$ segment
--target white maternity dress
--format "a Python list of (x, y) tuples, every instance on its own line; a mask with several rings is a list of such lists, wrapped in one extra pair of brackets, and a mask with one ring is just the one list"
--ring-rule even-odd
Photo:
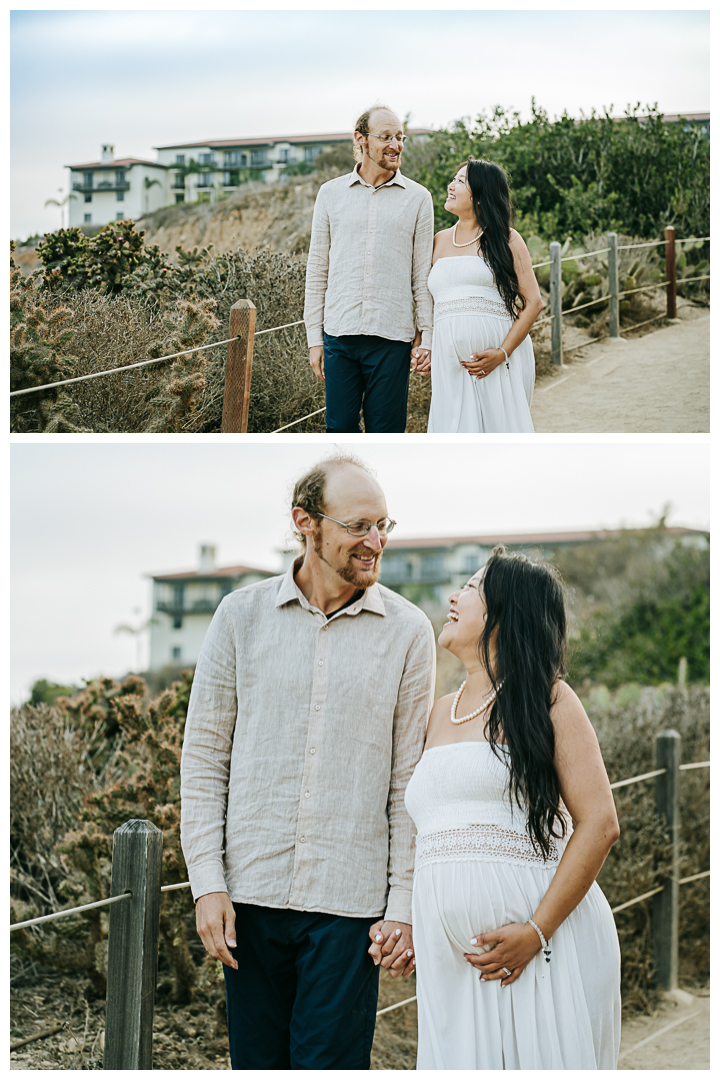
[(431, 365), (432, 397), (427, 431), (432, 433), (479, 432), (534, 432), (530, 409), (534, 387), (535, 365), (532, 343), (529, 334), (512, 353), (507, 364), (503, 363), (482, 379), (469, 374), (460, 364), (460, 360), (469, 361), (473, 353), (501, 346), (513, 323), (496, 286), (492, 271), (483, 256), (475, 255), (446, 257), (437, 260), (430, 271), (428, 286), (434, 300), (434, 318)]
[(406, 789), (405, 804), (417, 827), (416, 855), (412, 906), (418, 1006), (418, 1069), (616, 1069), (620, 1038), (620, 950), (612, 912), (597, 882), (552, 936), (550, 963), (538, 952), (515, 982), (502, 989), (499, 980), (480, 983), (478, 972), (465, 961), (463, 954), (485, 950), (470, 946), (470, 937), (531, 917), (550, 884), (567, 841), (555, 841), (549, 862), (534, 852), (522, 816), (505, 795), (507, 768), (486, 742), (465, 742), (426, 749)]

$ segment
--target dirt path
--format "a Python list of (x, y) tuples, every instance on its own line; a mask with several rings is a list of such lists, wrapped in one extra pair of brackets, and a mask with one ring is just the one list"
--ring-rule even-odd
[(570, 363), (554, 376), (538, 383), (531, 408), (536, 432), (709, 432), (709, 312), (689, 307), (681, 310), (681, 321), (640, 337), (611, 344), (607, 339), (574, 352)]
[(654, 1016), (640, 1016), (623, 1022), (621, 1045), (618, 1069), (625, 1070), (710, 1070), (710, 997), (678, 990), (675, 1000), (667, 1000)]

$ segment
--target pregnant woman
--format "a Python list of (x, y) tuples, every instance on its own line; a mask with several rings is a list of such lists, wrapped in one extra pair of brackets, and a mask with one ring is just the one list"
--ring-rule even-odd
[(497, 548), (484, 569), (450, 597), (450, 613), (438, 642), (463, 662), (468, 676), (454, 697), (440, 698), (431, 713), (425, 751), (406, 789), (406, 805), (418, 829), (412, 905), (418, 1005), (418, 1069), (616, 1069), (620, 1035), (620, 953), (612, 912), (595, 879), (619, 832), (613, 798), (595, 734), (578, 698), (562, 679), (566, 633), (564, 596), (551, 568)]
[(449, 185), (445, 208), (458, 217), (456, 225), (435, 235), (428, 287), (434, 298), (434, 320), (432, 354), (432, 398), (427, 432), (533, 432), (530, 410), (535, 376), (534, 354), (529, 332), (543, 305), (528, 249), (519, 234), (510, 227), (510, 199), (506, 173), (495, 163), (469, 158)]

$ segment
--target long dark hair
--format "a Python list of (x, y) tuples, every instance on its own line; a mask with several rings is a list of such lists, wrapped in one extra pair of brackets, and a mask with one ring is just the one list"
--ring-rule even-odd
[(567, 825), (561, 807), (559, 782), (554, 762), (555, 740), (550, 711), (554, 698), (553, 684), (565, 675), (565, 656), (567, 635), (564, 590), (558, 574), (547, 564), (536, 562), (519, 553), (509, 553), (501, 546), (495, 548), (486, 566), (482, 584), (488, 616), (479, 645), (480, 658), (495, 688), (502, 684), (487, 721), (486, 734), (494, 753), (498, 756), (497, 744), (503, 737), (509, 754), (501, 755), (509, 761), (508, 789), (512, 800), (528, 814), (527, 830), (536, 851), (538, 847), (546, 859), (551, 852), (551, 837), (565, 837)]
[(496, 285), (511, 317), (516, 318), (526, 305), (526, 299), (521, 293), (509, 243), (511, 216), (512, 212), (507, 174), (498, 164), (486, 160), (469, 157), (467, 161), (467, 179), (473, 201), (474, 212), (482, 233), (478, 243), (479, 249), (492, 269)]

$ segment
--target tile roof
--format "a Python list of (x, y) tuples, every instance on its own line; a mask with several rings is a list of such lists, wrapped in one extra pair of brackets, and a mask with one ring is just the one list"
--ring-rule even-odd
[(235, 578), (248, 574), (259, 574), (267, 576), (276, 576), (278, 572), (258, 568), (238, 565), (227, 567), (217, 567), (207, 571), (199, 570), (180, 572), (163, 573), (148, 575), (153, 580), (159, 581), (201, 579)]
[[(442, 548), (459, 546), (465, 544), (476, 544), (482, 546), (493, 546), (501, 542), (510, 545), (574, 543), (616, 538), (628, 532), (642, 532), (642, 529), (633, 530), (611, 529), (545, 533), (525, 533), (521, 534), (497, 532), (492, 534), (430, 538), (389, 539), (385, 551), (430, 548)], [(667, 527), (664, 533), (675, 536), (696, 534), (701, 536), (703, 531), (681, 527)]]
[[(180, 144), (168, 144), (156, 147), (157, 150), (203, 147), (209, 148), (266, 146), (278, 143), (308, 143), (334, 141), (352, 141), (352, 132), (343, 132), (340, 133), (279, 136), (251, 138), (242, 138), (218, 140), (197, 140)], [(409, 128), (407, 134), (429, 134), (431, 129), (417, 128)]]
[(85, 169), (99, 169), (126, 168), (136, 164), (141, 164), (163, 168), (167, 167), (164, 165), (160, 165), (156, 162), (148, 161), (144, 159), (125, 158), (123, 159), (115, 159), (110, 162), (92, 162), (84, 164), (68, 165), (64, 167), (76, 170)]

